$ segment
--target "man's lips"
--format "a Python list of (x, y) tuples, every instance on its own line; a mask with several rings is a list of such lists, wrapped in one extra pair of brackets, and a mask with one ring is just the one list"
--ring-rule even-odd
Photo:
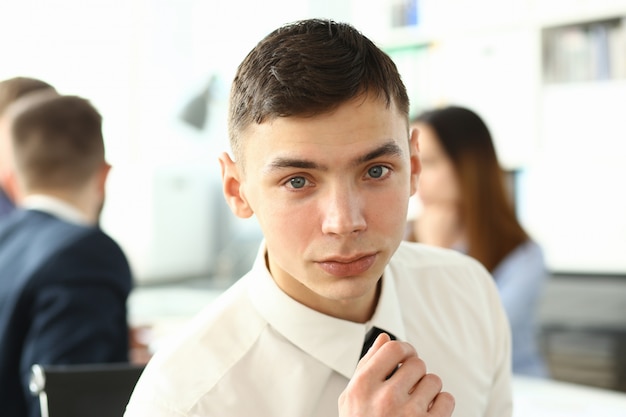
[(355, 276), (364, 273), (373, 265), (376, 260), (377, 254), (369, 254), (350, 259), (342, 260), (336, 260), (330, 259), (323, 261), (317, 263), (326, 273), (339, 277)]

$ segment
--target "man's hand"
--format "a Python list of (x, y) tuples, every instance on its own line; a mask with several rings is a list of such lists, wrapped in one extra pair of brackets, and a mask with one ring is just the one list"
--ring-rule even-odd
[(450, 417), (454, 408), (454, 399), (450, 393), (441, 392), (442, 382), (438, 376), (426, 373), (426, 364), (418, 357), (414, 348), (406, 342), (391, 341), (387, 334), (381, 334), (364, 357), (360, 361), (353, 377), (344, 391), (340, 396), (338, 401), (340, 417)]

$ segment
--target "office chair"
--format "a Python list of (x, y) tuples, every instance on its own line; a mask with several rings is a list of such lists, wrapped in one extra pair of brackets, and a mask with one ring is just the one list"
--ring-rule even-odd
[(127, 363), (117, 363), (114, 364), (56, 365), (33, 365), (31, 371), (30, 389), (32, 394), (39, 397), (42, 417), (122, 417), (127, 403), (138, 379), (144, 369), (144, 365), (135, 365)]

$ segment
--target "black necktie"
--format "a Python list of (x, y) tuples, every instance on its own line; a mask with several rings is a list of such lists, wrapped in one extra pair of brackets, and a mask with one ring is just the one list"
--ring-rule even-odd
[(392, 334), (381, 329), (377, 327), (373, 327), (366, 335), (362, 350), (360, 357), (361, 359), (365, 355), (376, 339), (381, 333), (387, 333), (392, 340), (396, 340), (396, 337)]

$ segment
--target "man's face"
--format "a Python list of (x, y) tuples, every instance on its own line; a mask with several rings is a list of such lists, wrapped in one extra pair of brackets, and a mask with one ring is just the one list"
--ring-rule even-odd
[[(372, 308), (376, 294), (376, 285), (386, 265), (402, 239), (405, 228), (408, 199), (415, 190), (419, 165), (416, 133), (409, 138), (406, 120), (393, 105), (388, 109), (383, 101), (362, 97), (343, 104), (332, 113), (309, 117), (286, 117), (251, 126), (243, 133), (245, 145), (245, 175), (236, 169), (228, 157), (221, 158), (226, 172), (224, 183), (227, 200), (235, 212), (242, 217), (255, 214), (264, 233), (267, 246), (267, 264), (276, 283), (291, 297), (319, 311), (349, 319), (361, 309)], [(237, 178), (229, 183), (228, 164)]]

